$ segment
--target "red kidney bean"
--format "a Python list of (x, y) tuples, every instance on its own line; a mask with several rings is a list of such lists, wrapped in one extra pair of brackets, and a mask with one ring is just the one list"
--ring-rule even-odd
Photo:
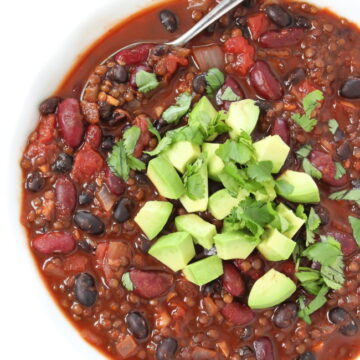
[(150, 133), (148, 127), (147, 121), (148, 117), (143, 114), (139, 114), (135, 119), (133, 123), (133, 125), (139, 127), (141, 131), (140, 136), (136, 145), (135, 150), (133, 155), (136, 157), (140, 157), (142, 154), (143, 150), (148, 144), (150, 140)]
[(61, 218), (65, 219), (71, 216), (76, 206), (77, 198), (76, 189), (72, 181), (66, 177), (62, 177), (57, 180), (55, 185), (55, 189), (56, 203), (55, 201), (57, 215)]
[(268, 337), (263, 337), (256, 340), (255, 340), (253, 344), (255, 350), (256, 360), (274, 360), (274, 356), (272, 343)]
[(122, 195), (124, 192), (126, 187), (126, 183), (119, 177), (114, 174), (113, 173), (108, 166), (107, 168), (106, 166), (105, 173), (105, 181), (110, 191), (114, 194), (118, 196)]
[(80, 111), (80, 105), (78, 100), (73, 98), (67, 98), (60, 103), (58, 107), (58, 112), (57, 117), (58, 121), (58, 125), (60, 129), (60, 134), (63, 139), (68, 146), (75, 148), (79, 146), (82, 140), (84, 131), (83, 116)]
[(285, 275), (289, 277), (293, 277), (295, 273), (295, 265), (293, 261), (291, 260), (287, 260), (282, 262), (278, 265), (278, 266), (277, 270)]
[(120, 65), (135, 65), (146, 61), (149, 55), (150, 50), (154, 47), (154, 44), (143, 44), (131, 49), (127, 49), (123, 50), (116, 54), (115, 59)]
[(289, 144), (290, 140), (290, 135), (287, 122), (286, 121), (286, 120), (280, 118), (276, 118), (273, 124), (271, 132), (272, 135), (279, 135), (284, 142), (288, 144)]
[(350, 181), (346, 173), (340, 179), (335, 179), (336, 171), (336, 167), (331, 155), (321, 151), (312, 151), (310, 155), (310, 160), (313, 165), (322, 173), (322, 180), (326, 183), (331, 186), (338, 187), (346, 185)]
[(305, 31), (301, 28), (285, 28), (287, 29), (276, 30), (272, 30), (265, 33), (259, 38), (259, 42), (262, 47), (269, 48), (273, 48), (286, 47), (298, 44), (304, 37)]
[(72, 235), (66, 232), (60, 232), (52, 231), (44, 234), (37, 235), (32, 241), (32, 247), (37, 251), (43, 254), (61, 253), (65, 254), (70, 252), (74, 249), (76, 244), (75, 240)]
[(345, 256), (351, 255), (353, 253), (358, 249), (358, 247), (355, 240), (352, 235), (351, 235), (347, 233), (337, 231), (331, 232), (330, 232), (325, 235), (332, 236), (341, 244), (342, 251)]
[(224, 289), (234, 296), (243, 296), (246, 290), (245, 285), (240, 273), (237, 269), (233, 264), (228, 263), (224, 265), (223, 285)]
[(221, 311), (225, 319), (234, 324), (239, 325), (245, 325), (249, 323), (255, 318), (255, 314), (248, 306), (235, 302), (224, 305), (226, 306)]
[(97, 125), (89, 125), (86, 131), (85, 138), (85, 144), (86, 144), (90, 146), (95, 150), (97, 150), (101, 143), (102, 137), (102, 133), (101, 128)]
[(242, 90), (236, 81), (233, 77), (228, 75), (226, 77), (224, 85), (220, 88), (216, 95), (216, 101), (217, 105), (222, 106), (224, 110), (228, 110), (232, 102), (230, 101), (222, 101), (221, 97), (226, 89), (227, 88), (229, 87), (232, 91), (242, 99), (243, 97), (244, 99), (244, 94)]
[(139, 296), (148, 299), (159, 297), (165, 294), (169, 290), (173, 283), (173, 277), (169, 274), (163, 272), (153, 271), (145, 271), (134, 269), (130, 270), (130, 278), (134, 286), (134, 292)]
[(250, 80), (251, 84), (255, 89), (258, 95), (265, 99), (270, 100), (278, 100), (282, 98), (283, 94), (283, 90), (282, 86), (279, 81), (272, 72), (268, 64), (263, 61), (257, 61), (252, 68), (250, 72)]

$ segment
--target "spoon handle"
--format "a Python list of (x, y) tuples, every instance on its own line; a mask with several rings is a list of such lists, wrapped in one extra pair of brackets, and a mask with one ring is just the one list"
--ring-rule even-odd
[(243, 2), (245, 0), (222, 0), (219, 4), (199, 21), (191, 28), (185, 33), (178, 38), (173, 41), (166, 43), (168, 45), (175, 46), (179, 46), (179, 47), (183, 46), (202, 31), (236, 6)]

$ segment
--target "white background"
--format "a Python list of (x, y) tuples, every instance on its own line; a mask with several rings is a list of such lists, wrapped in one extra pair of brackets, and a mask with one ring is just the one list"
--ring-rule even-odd
[[(66, 40), (83, 17), (82, 10), (87, 7), (86, 16), (93, 17), (98, 9), (116, 3), (111, 0), (1, 0), (0, 5), (0, 171), (0, 359), (9, 360), (27, 359), (48, 360), (80, 359), (93, 360), (103, 358), (82, 341), (78, 335), (65, 320), (46, 293), (33, 268), (32, 262), (17, 222), (18, 216), (16, 210), (16, 196), (10, 196), (17, 191), (16, 180), (11, 177), (12, 169), (18, 166), (18, 160), (14, 150), (23, 146), (24, 140), (19, 131), (22, 125), (26, 125), (32, 116), (27, 117), (23, 112), (26, 99), (32, 96), (30, 90), (35, 78), (42, 79), (45, 83), (49, 77), (61, 80), (62, 74), (48, 73), (42, 69), (46, 68), (46, 62), (58, 52), (59, 46), (66, 51)], [(319, 4), (332, 6), (343, 14), (360, 23), (360, 2), (353, 0), (313, 0)], [(144, 3), (149, 0), (117, 0), (117, 7), (123, 5), (124, 12), (134, 7), (134, 3)], [(50, 86), (46, 93), (50, 94), (55, 89)], [(98, 27), (96, 22), (91, 26)], [(98, 28), (100, 33), (105, 29)], [(62, 56), (58, 54), (58, 62)], [(79, 52), (84, 50), (79, 46)], [(119, 11), (119, 18), (123, 15)]]

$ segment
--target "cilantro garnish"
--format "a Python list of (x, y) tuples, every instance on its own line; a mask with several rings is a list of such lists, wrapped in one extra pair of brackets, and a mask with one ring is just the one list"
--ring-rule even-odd
[(130, 273), (128, 272), (127, 272), (123, 274), (121, 279), (123, 287), (129, 291), (133, 291), (134, 290), (134, 286), (132, 282), (130, 277)]
[(356, 189), (355, 188), (348, 190), (344, 190), (340, 191), (330, 194), (329, 199), (334, 200), (341, 200), (354, 201), (360, 204), (360, 189)]
[(140, 127), (132, 126), (125, 131), (123, 136), (124, 146), (127, 154), (132, 155), (135, 149), (135, 147), (137, 143), (141, 133)]
[(189, 93), (182, 93), (181, 95), (176, 98), (176, 104), (171, 106), (165, 110), (162, 114), (162, 119), (168, 123), (175, 123), (179, 121), (188, 111), (189, 110), (191, 105), (192, 97)]
[(311, 208), (308, 216), (306, 220), (306, 245), (313, 244), (315, 240), (315, 233), (314, 233), (319, 227), (321, 223), (321, 220), (319, 216), (318, 216), (313, 208)]
[(223, 101), (239, 101), (241, 98), (233, 91), (231, 87), (226, 87), (225, 91), (223, 93), (220, 98)]
[(207, 85), (206, 87), (206, 91), (208, 95), (212, 95), (216, 93), (216, 92), (224, 83), (225, 79), (224, 75), (219, 69), (215, 68), (210, 68), (207, 73), (205, 77)]
[(358, 246), (360, 247), (360, 219), (358, 218), (352, 217), (354, 216), (349, 216), (349, 222), (351, 226), (353, 233), (353, 235), (356, 241)]
[(263, 162), (252, 163), (254, 164), (249, 164), (247, 169), (247, 173), (250, 178), (259, 182), (262, 182), (272, 180), (272, 176), (271, 172), (273, 167), (271, 161), (261, 161)]
[(159, 143), (161, 140), (161, 136), (157, 129), (155, 128), (153, 124), (150, 120), (151, 119), (146, 118), (146, 120), (148, 127), (149, 132), (156, 136), (156, 137)]
[(310, 153), (312, 150), (312, 146), (310, 145), (305, 145), (299, 149), (296, 153), (300, 158), (307, 158)]
[(297, 114), (292, 114), (292, 118), (303, 130), (307, 132), (311, 132), (317, 124), (317, 120), (312, 117), (314, 110), (319, 107), (320, 103), (324, 98), (323, 93), (319, 90), (315, 90), (304, 97), (303, 102), (302, 101), (304, 113), (303, 115)]
[(277, 193), (281, 193), (282, 194), (287, 195), (291, 194), (294, 190), (294, 186), (291, 184), (290, 184), (284, 180), (277, 180), (275, 183), (275, 188)]
[(339, 179), (342, 178), (343, 175), (346, 174), (346, 171), (340, 162), (337, 162), (335, 163), (336, 169), (335, 179)]
[(148, 72), (144, 70), (141, 70), (136, 73), (135, 80), (139, 92), (146, 93), (156, 88), (159, 84), (155, 74), (153, 73)]
[(312, 164), (306, 157), (304, 160), (303, 158), (302, 166), (305, 172), (312, 177), (316, 179), (321, 179), (322, 177), (322, 173), (314, 166)]
[(339, 127), (339, 125), (337, 121), (335, 120), (337, 119), (330, 119), (328, 122), (329, 131), (334, 135), (338, 129)]
[(185, 172), (183, 176), (183, 181), (186, 191), (188, 197), (193, 200), (202, 199), (205, 195), (205, 186), (203, 173), (203, 169), (207, 166), (206, 161), (206, 157), (202, 154), (194, 163), (186, 166)]

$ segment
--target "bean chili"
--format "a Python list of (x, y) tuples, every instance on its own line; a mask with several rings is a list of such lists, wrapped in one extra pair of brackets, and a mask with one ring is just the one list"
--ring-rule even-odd
[[(297, 359), (301, 360), (354, 359), (359, 355), (360, 273), (360, 253), (349, 217), (360, 218), (359, 198), (351, 197), (346, 191), (335, 198), (333, 194), (343, 190), (357, 191), (359, 187), (360, 161), (360, 60), (360, 32), (355, 26), (331, 13), (302, 2), (250, 0), (223, 17), (183, 48), (172, 48), (149, 44), (119, 53), (102, 65), (97, 65), (116, 49), (139, 40), (159, 41), (176, 37), (190, 27), (216, 4), (211, 0), (181, 0), (156, 6), (134, 16), (101, 39), (82, 59), (54, 95), (40, 103), (40, 123), (30, 136), (21, 162), (24, 184), (22, 222), (27, 229), (30, 245), (41, 273), (57, 303), (85, 339), (112, 359), (220, 359), (243, 360)], [(326, 293), (326, 303), (311, 314), (311, 324), (301, 314), (301, 300), (308, 304), (316, 297), (304, 288), (295, 273), (299, 271), (296, 256), (283, 261), (269, 262), (255, 249), (248, 258), (223, 261), (224, 275), (200, 287), (187, 280), (180, 271), (174, 272), (147, 253), (156, 240), (149, 240), (134, 220), (140, 209), (150, 200), (164, 200), (146, 175), (146, 166), (153, 157), (146, 153), (158, 148), (159, 139), (180, 125), (187, 125), (187, 107), (175, 122), (167, 109), (175, 104), (180, 108), (179, 94), (191, 94), (192, 108), (206, 93), (217, 110), (228, 111), (234, 100), (254, 99), (261, 112), (259, 121), (251, 136), (254, 142), (270, 135), (278, 135), (291, 149), (281, 172), (288, 170), (311, 172), (320, 190), (321, 204), (305, 207), (305, 214), (315, 212), (320, 222), (314, 231), (317, 243), (320, 235), (332, 237), (340, 244), (344, 261), (344, 280), (341, 288)], [(270, 269), (275, 269), (297, 283), (297, 292), (277, 306), (254, 311), (246, 305), (252, 285)], [(140, 129), (131, 153), (123, 154), (133, 165), (127, 174), (119, 176), (110, 165), (110, 159), (126, 131)], [(174, 218), (187, 212), (180, 201), (167, 199), (174, 207), (159, 237), (175, 232)], [(298, 121), (294, 114), (303, 114), (303, 98), (318, 91), (323, 95), (306, 121)], [(213, 95), (208, 92), (208, 71), (215, 68), (226, 76)], [(195, 261), (216, 255), (216, 250), (195, 245)], [(210, 211), (200, 211), (199, 215), (221, 231), (223, 221), (214, 218)], [(308, 222), (293, 239), (299, 244), (303, 244), (310, 226)], [(302, 258), (300, 266), (320, 270), (320, 262)], [(221, 183), (209, 179), (209, 194), (223, 188)], [(214, 140), (222, 145), (229, 137), (226, 131)], [(276, 199), (295, 211), (297, 205), (289, 201)], [(88, 81), (84, 97), (80, 99), (81, 88)], [(307, 131), (313, 116), (318, 121)], [(141, 85), (140, 76), (147, 76)], [(226, 90), (231, 96), (224, 97)]]

